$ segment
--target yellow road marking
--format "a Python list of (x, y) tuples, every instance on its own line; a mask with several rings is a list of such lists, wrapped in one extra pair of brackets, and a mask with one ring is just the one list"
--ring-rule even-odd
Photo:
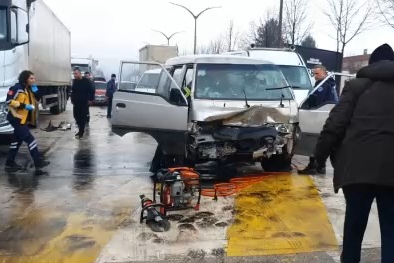
[(43, 209), (35, 209), (22, 218), (16, 218), (9, 227), (0, 232), (0, 263), (68, 263), (72, 262), (79, 263), (90, 263), (94, 262), (104, 246), (105, 246), (119, 226), (130, 223), (129, 215), (130, 211), (130, 207), (120, 207), (114, 211), (109, 211), (109, 215), (101, 216), (83, 212), (79, 213), (65, 213), (65, 211), (59, 211)]
[(236, 198), (235, 205), (235, 217), (234, 222), (228, 231), (228, 240), (227, 256), (250, 256), (303, 253), (338, 250), (338, 244), (324, 205), (312, 180), (309, 176), (296, 176), (289, 174), (269, 177), (260, 182), (243, 189)]

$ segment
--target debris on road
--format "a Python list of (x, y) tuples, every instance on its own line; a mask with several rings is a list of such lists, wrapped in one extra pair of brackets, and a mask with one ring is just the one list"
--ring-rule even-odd
[(66, 121), (61, 121), (59, 125), (57, 127), (53, 125), (51, 120), (50, 120), (46, 128), (44, 128), (40, 129), (47, 132), (51, 132), (57, 130), (63, 130), (61, 131), (71, 130), (71, 123), (70, 123)]

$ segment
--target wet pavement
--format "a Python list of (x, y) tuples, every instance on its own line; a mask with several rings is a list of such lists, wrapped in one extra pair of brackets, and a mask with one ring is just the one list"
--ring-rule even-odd
[[(0, 263), (73, 262), (77, 263), (132, 262), (252, 262), (339, 262), (339, 248), (343, 224), (344, 206), (343, 196), (333, 194), (331, 175), (317, 177), (301, 176), (290, 174), (270, 178), (243, 190), (235, 197), (223, 197), (216, 201), (209, 197), (203, 197), (200, 211), (190, 210), (173, 214), (170, 232), (152, 233), (145, 224), (139, 224), (140, 194), (151, 196), (152, 187), (147, 164), (152, 158), (156, 144), (148, 135), (137, 133), (129, 134), (121, 138), (111, 133), (109, 121), (105, 118), (106, 108), (92, 107), (90, 128), (84, 140), (74, 140), (74, 130), (46, 132), (39, 129), (34, 131), (40, 149), (51, 162), (50, 166), (41, 173), (34, 172), (26, 147), (22, 147), (17, 161), (25, 166), (27, 170), (16, 173), (6, 173), (0, 169)], [(378, 263), (380, 239), (376, 210), (374, 206), (364, 244), (365, 262)], [(45, 127), (51, 119), (55, 126), (65, 120), (73, 123), (71, 110), (57, 116), (41, 114), (41, 128)], [(7, 147), (0, 146), (0, 164), (4, 164)], [(240, 175), (251, 169), (256, 173), (262, 173), (256, 167), (237, 168)], [(297, 157), (294, 162), (300, 166), (306, 163), (307, 158)]]

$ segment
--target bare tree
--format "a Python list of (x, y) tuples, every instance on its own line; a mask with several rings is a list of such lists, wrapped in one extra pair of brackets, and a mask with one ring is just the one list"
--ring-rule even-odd
[(280, 32), (281, 32), (279, 24), (279, 19), (276, 10), (269, 10), (264, 18), (260, 18), (259, 22), (251, 22), (250, 31), (244, 39), (241, 39), (240, 44), (242, 46), (246, 46), (253, 42), (258, 47), (279, 47), (283, 41), (283, 37)]
[(371, 24), (371, 20), (373, 12), (373, 6), (370, 0), (363, 1), (355, 0), (327, 0), (329, 6), (328, 10), (323, 11), (324, 14), (329, 20), (336, 31), (336, 36), (332, 38), (337, 40), (337, 52), (341, 51), (343, 55), (345, 48), (347, 44), (351, 41), (357, 36), (361, 34), (365, 31), (370, 28)]
[(239, 31), (236, 30), (233, 20), (232, 19), (229, 23), (229, 26), (226, 32), (225, 33), (225, 44), (227, 47), (227, 51), (232, 51), (238, 48), (238, 43), (239, 45), (241, 35)]
[(394, 0), (377, 0), (377, 2), (379, 13), (383, 18), (384, 22), (391, 27), (394, 28)]
[(308, 19), (308, 15), (309, 1), (307, 0), (285, 0), (285, 22), (284, 29), (288, 43), (292, 44), (292, 45), (296, 44), (300, 44), (309, 34), (314, 24)]
[(226, 51), (226, 46), (222, 38), (220, 37), (215, 40), (212, 40), (208, 45), (204, 46), (200, 46), (198, 52), (200, 54), (218, 54), (222, 53)]

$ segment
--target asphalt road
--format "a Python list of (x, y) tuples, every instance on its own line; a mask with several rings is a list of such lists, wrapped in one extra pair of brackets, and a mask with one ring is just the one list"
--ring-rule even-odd
[[(250, 190), (236, 197), (223, 198), (216, 202), (209, 198), (203, 198), (201, 210), (209, 213), (209, 219), (199, 218), (194, 211), (185, 212), (182, 216), (199, 219), (191, 224), (191, 233), (178, 221), (172, 222), (171, 232), (155, 235), (144, 225), (139, 224), (140, 194), (151, 195), (152, 189), (148, 164), (153, 156), (156, 144), (148, 135), (137, 133), (129, 134), (121, 138), (111, 132), (105, 108), (92, 107), (90, 127), (84, 140), (74, 140), (74, 130), (48, 132), (38, 129), (32, 130), (38, 141), (39, 149), (52, 164), (40, 173), (35, 172), (25, 145), (21, 149), (17, 161), (25, 166), (26, 170), (16, 173), (7, 173), (0, 169), (0, 263), (73, 262), (77, 263), (106, 262), (287, 262), (339, 262), (339, 256), (344, 209), (343, 196), (333, 196), (331, 186), (331, 171), (323, 178), (300, 177), (295, 174), (284, 175), (281, 179), (272, 179), (254, 187), (255, 194), (261, 191), (265, 194), (278, 197), (269, 205), (250, 199)], [(378, 263), (380, 257), (376, 211), (374, 212), (366, 236), (363, 262)], [(69, 104), (68, 112), (56, 116), (41, 114), (41, 128), (45, 128), (50, 120), (56, 127), (62, 120), (74, 124)], [(289, 247), (289, 235), (267, 235), (267, 229), (279, 233), (305, 231), (293, 240), (299, 245)], [(249, 212), (257, 210), (273, 213), (282, 224), (272, 224), (256, 212)], [(235, 176), (243, 175), (247, 169), (260, 174), (257, 167), (237, 167)], [(306, 220), (294, 221), (300, 209), (305, 209)], [(6, 146), (0, 146), (0, 165), (5, 162)], [(216, 227), (203, 227), (202, 221), (207, 222), (224, 222)], [(297, 157), (294, 164), (302, 165), (307, 158)], [(298, 197), (302, 208), (290, 200)], [(290, 195), (277, 196), (278, 191), (286, 191)], [(286, 181), (287, 189), (279, 184)], [(264, 225), (262, 232), (255, 230)], [(309, 235), (308, 228), (314, 228)], [(241, 212), (239, 204), (243, 207)]]

